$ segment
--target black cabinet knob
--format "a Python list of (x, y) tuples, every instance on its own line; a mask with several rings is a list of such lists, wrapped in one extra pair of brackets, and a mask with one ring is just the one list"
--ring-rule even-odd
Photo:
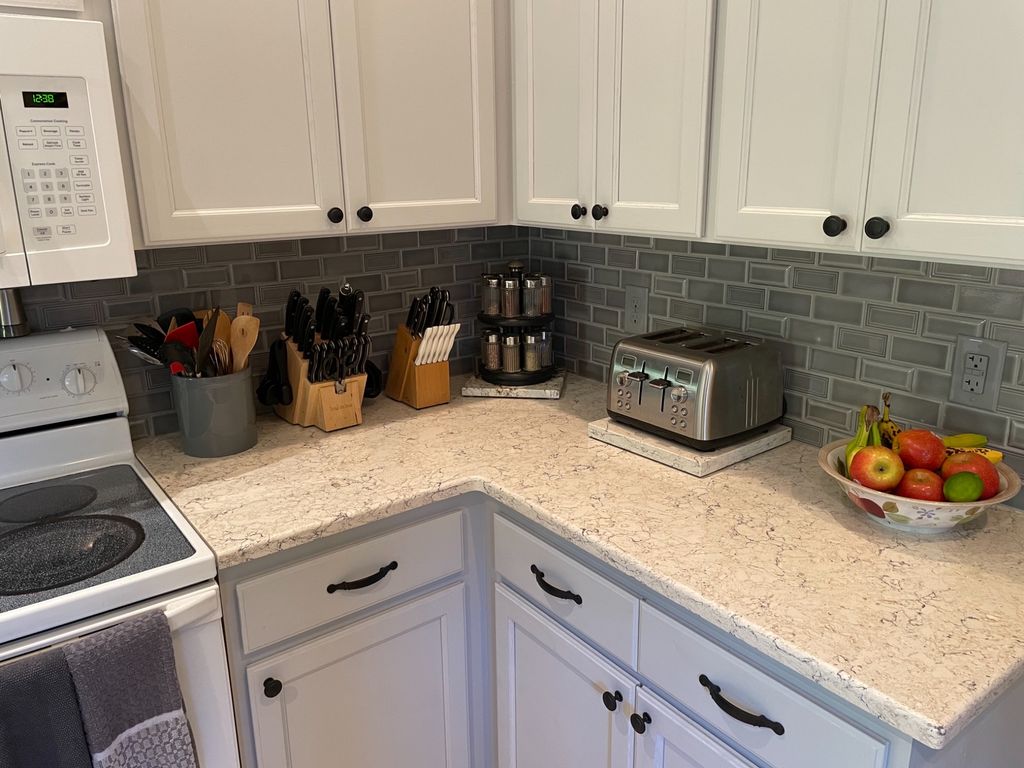
[(268, 698), (274, 698), (278, 696), (283, 689), (283, 683), (275, 678), (269, 677), (263, 681), (264, 695)]
[(371, 221), (373, 217), (373, 213), (372, 209), (368, 206), (363, 206), (357, 210), (357, 216), (361, 221), (366, 222)]
[(594, 220), (598, 221), (608, 216), (609, 212), (607, 207), (600, 205), (595, 205), (591, 210), (592, 215)]
[(836, 237), (846, 230), (847, 226), (846, 220), (840, 216), (830, 215), (824, 219), (822, 226), (823, 232), (829, 237)]
[(617, 709), (618, 703), (623, 700), (622, 694), (618, 691), (613, 692), (607, 691), (602, 694), (602, 699), (605, 706), (609, 711), (613, 712)]
[(650, 715), (646, 712), (642, 713), (635, 713), (630, 716), (630, 723), (636, 733), (641, 735), (645, 733), (646, 729), (646, 726), (652, 722)]
[(587, 207), (582, 205), (578, 204), (573, 204), (570, 210), (571, 216), (575, 221), (587, 215)]
[(332, 207), (327, 213), (328, 220), (335, 224), (342, 222), (344, 214), (341, 208), (337, 207)]
[(878, 217), (871, 217), (865, 222), (864, 233), (871, 239), (879, 239), (888, 233), (891, 227), (890, 223), (885, 219)]

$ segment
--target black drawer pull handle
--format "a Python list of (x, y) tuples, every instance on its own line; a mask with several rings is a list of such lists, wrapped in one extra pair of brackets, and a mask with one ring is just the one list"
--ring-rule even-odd
[(268, 698), (275, 698), (280, 694), (283, 688), (282, 682), (269, 676), (263, 683), (264, 695)]
[(721, 695), (721, 688), (715, 684), (705, 675), (701, 674), (698, 679), (700, 684), (707, 689), (715, 704), (724, 712), (731, 717), (751, 726), (769, 728), (777, 735), (783, 735), (785, 730), (782, 724), (772, 720), (763, 715), (756, 715), (748, 712), (736, 706)]
[(613, 712), (616, 710), (619, 702), (623, 701), (622, 693), (616, 690), (615, 692), (605, 691), (602, 696), (603, 702), (608, 711)]
[(558, 589), (547, 582), (544, 578), (544, 573), (535, 564), (531, 564), (531, 571), (535, 576), (537, 583), (543, 591), (552, 596), (560, 599), (572, 601), (578, 605), (582, 605), (583, 599), (580, 595), (576, 594), (571, 591)]
[(630, 723), (636, 733), (640, 735), (644, 734), (646, 730), (646, 726), (652, 722), (650, 715), (645, 711), (641, 714), (635, 713), (630, 716)]
[(398, 566), (397, 560), (392, 562), (382, 567), (375, 573), (365, 578), (349, 582), (342, 582), (328, 585), (327, 591), (330, 595), (337, 591), (342, 590), (349, 591), (362, 589), (370, 586), (384, 579), (389, 572), (397, 570)]

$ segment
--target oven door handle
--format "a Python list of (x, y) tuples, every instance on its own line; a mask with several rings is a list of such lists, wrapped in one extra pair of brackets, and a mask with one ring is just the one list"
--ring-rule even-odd
[(219, 620), (222, 616), (217, 586), (211, 586), (200, 591), (169, 602), (165, 609), (165, 614), (172, 633), (186, 629), (192, 626)]

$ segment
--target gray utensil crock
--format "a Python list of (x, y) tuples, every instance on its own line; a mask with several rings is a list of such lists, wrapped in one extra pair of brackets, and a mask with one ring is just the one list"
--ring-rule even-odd
[(225, 456), (245, 451), (257, 443), (256, 418), (250, 368), (237, 373), (213, 377), (191, 378), (171, 376), (172, 391), (185, 453), (190, 456), (208, 458)]

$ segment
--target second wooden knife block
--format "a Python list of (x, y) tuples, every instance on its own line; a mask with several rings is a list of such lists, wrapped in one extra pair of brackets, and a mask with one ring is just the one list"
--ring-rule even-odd
[(405, 403), (417, 409), (448, 403), (450, 399), (450, 374), (448, 360), (416, 366), (414, 362), (422, 340), (418, 337), (413, 336), (407, 327), (402, 324), (397, 331), (385, 390), (385, 394), (392, 399)]
[(286, 340), (288, 377), (293, 396), (292, 402), (287, 406), (277, 405), (273, 408), (279, 416), (287, 421), (304, 427), (315, 426), (324, 431), (332, 431), (362, 424), (362, 402), (367, 378), (367, 374), (357, 374), (340, 381), (309, 382), (307, 376), (309, 361), (303, 358), (294, 341)]

